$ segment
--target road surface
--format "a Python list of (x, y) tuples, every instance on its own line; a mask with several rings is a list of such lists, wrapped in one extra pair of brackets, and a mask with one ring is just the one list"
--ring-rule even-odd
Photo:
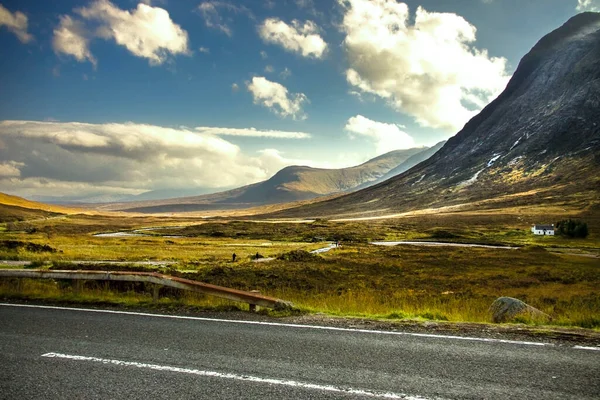
[(394, 332), (385, 332), (252, 321), (152, 315), (114, 311), (66, 309), (0, 304), (0, 399), (98, 398), (157, 399), (229, 399), (248, 398), (271, 399), (364, 399), (372, 398), (444, 399), (599, 399), (600, 393), (600, 350), (533, 343)]

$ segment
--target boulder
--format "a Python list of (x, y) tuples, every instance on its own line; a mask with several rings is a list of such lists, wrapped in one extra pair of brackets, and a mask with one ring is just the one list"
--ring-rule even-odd
[(492, 321), (495, 323), (500, 323), (509, 322), (518, 317), (525, 317), (537, 322), (545, 322), (551, 320), (551, 317), (547, 314), (533, 307), (518, 299), (509, 297), (500, 297), (493, 302), (489, 309), (492, 315)]

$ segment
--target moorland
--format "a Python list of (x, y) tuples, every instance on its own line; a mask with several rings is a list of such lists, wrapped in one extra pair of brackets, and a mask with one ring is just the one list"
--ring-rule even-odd
[[(205, 282), (245, 290), (258, 290), (263, 294), (293, 302), (299, 312), (322, 312), (330, 315), (402, 320), (420, 320), (490, 322), (489, 306), (499, 296), (516, 297), (549, 314), (554, 325), (600, 328), (600, 235), (600, 220), (593, 208), (519, 207), (500, 210), (424, 212), (364, 221), (257, 219), (253, 216), (205, 218), (184, 216), (136, 216), (72, 213), (54, 213), (50, 210), (22, 209), (14, 205), (4, 207), (0, 237), (0, 260), (32, 261), (28, 268), (156, 271)], [(136, 284), (110, 284), (87, 282), (83, 290), (76, 290), (69, 282), (5, 280), (0, 283), (0, 296), (7, 298), (51, 299), (65, 301), (111, 303), (132, 306), (153, 306), (151, 290)], [(243, 309), (247, 306), (199, 295), (163, 289), (160, 306), (206, 309)], [(554, 223), (566, 216), (586, 221), (592, 233), (585, 239), (535, 236), (529, 231), (532, 223)], [(508, 248), (395, 246), (391, 247), (375, 246), (372, 241), (426, 241), (496, 245)], [(331, 242), (340, 242), (341, 246), (319, 254), (309, 252), (327, 246)], [(106, 232), (130, 232), (141, 236), (94, 236)], [(23, 268), (18, 265), (5, 264), (4, 268)], [(517, 322), (536, 323), (521, 317)], [(262, 259), (257, 263), (257, 252)]]

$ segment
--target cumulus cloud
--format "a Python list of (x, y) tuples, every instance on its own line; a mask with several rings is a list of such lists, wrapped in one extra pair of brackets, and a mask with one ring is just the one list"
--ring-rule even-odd
[(0, 125), (0, 140), (4, 144), (0, 149), (0, 160), (12, 160), (0, 163), (0, 186), (3, 190), (23, 195), (83, 195), (87, 193), (139, 193), (144, 191), (166, 188), (225, 188), (244, 185), (266, 179), (278, 171), (271, 169), (274, 165), (266, 155), (249, 156), (242, 153), (239, 147), (215, 135), (238, 134), (287, 138), (303, 138), (302, 132), (286, 132), (202, 127), (195, 130), (130, 123), (94, 124), (70, 122), (2, 121)]
[(576, 8), (577, 10), (582, 12), (585, 11), (591, 11), (595, 12), (600, 11), (600, 0), (578, 0), (578, 4)]
[(307, 139), (311, 137), (309, 133), (290, 131), (266, 130), (260, 130), (253, 128), (232, 128), (210, 127), (195, 127), (196, 131), (204, 134), (230, 136), (260, 137), (287, 139)]
[(0, 5), (0, 27), (6, 27), (10, 31), (16, 35), (19, 40), (23, 43), (27, 43), (33, 40), (33, 36), (27, 32), (28, 26), (28, 18), (26, 15), (19, 11), (12, 13), (1, 4)]
[(267, 80), (265, 77), (254, 77), (251, 82), (246, 83), (248, 90), (252, 93), (255, 104), (260, 104), (268, 108), (273, 112), (283, 117), (291, 117), (294, 119), (305, 119), (306, 117), (303, 111), (303, 104), (309, 101), (303, 93), (296, 93), (294, 94), (288, 93), (288, 89), (281, 84)]
[(83, 23), (70, 17), (65, 15), (60, 17), (59, 25), (54, 30), (52, 43), (54, 51), (58, 54), (60, 53), (72, 56), (77, 60), (81, 62), (88, 60), (96, 67), (97, 61), (88, 48), (90, 39), (87, 31)]
[(86, 7), (78, 8), (74, 10), (80, 19), (62, 15), (59, 25), (54, 31), (53, 45), (55, 52), (73, 56), (79, 61), (88, 60), (95, 64), (95, 60), (89, 49), (90, 39), (97, 38), (112, 40), (124, 47), (135, 56), (148, 59), (151, 65), (158, 65), (163, 63), (171, 56), (190, 53), (188, 46), (188, 33), (172, 21), (168, 12), (164, 9), (141, 3), (132, 11), (122, 10), (107, 0), (95, 0)]
[(327, 48), (327, 43), (320, 37), (318, 25), (311, 21), (307, 21), (303, 24), (297, 20), (293, 20), (290, 26), (279, 18), (267, 18), (259, 27), (259, 35), (265, 42), (279, 45), (288, 51), (298, 53), (305, 57), (322, 58)]
[(345, 33), (344, 45), (349, 63), (346, 78), (350, 85), (363, 92), (372, 94), (384, 99), (397, 110), (413, 117), (421, 126), (451, 130), (457, 130), (506, 87), (509, 77), (506, 72), (506, 59), (489, 56), (487, 51), (477, 49), (473, 44), (476, 39), (476, 28), (458, 14), (429, 12), (418, 6), (413, 24), (407, 4), (393, 0), (337, 0), (345, 12), (341, 27)]
[(25, 164), (12, 161), (8, 161), (6, 162), (0, 163), (0, 179), (10, 177), (18, 177), (21, 175), (20, 168), (24, 166)]
[(410, 148), (415, 147), (414, 139), (408, 134), (402, 130), (404, 127), (400, 125), (379, 122), (371, 120), (361, 115), (356, 115), (348, 120), (345, 129), (353, 135), (360, 135), (368, 138), (375, 143), (377, 153), (382, 154), (393, 150)]
[(254, 20), (254, 14), (246, 7), (239, 5), (234, 5), (224, 1), (205, 1), (196, 8), (203, 18), (206, 26), (210, 28), (218, 30), (231, 37), (233, 34), (233, 30), (231, 27), (233, 21), (229, 18), (224, 18), (218, 10), (221, 9), (238, 14), (244, 14)]

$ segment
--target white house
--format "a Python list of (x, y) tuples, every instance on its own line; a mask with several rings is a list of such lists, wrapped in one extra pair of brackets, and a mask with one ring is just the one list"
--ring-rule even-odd
[(553, 236), (555, 231), (554, 226), (554, 224), (550, 225), (534, 225), (531, 229), (532, 233), (536, 235), (549, 235)]

